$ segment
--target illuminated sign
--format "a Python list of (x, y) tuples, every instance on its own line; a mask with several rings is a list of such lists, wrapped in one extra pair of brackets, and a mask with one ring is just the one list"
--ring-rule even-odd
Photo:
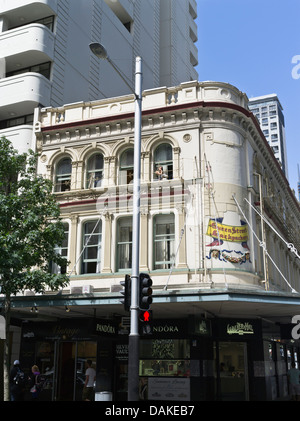
[(252, 324), (248, 322), (236, 322), (236, 323), (231, 325), (229, 322), (227, 325), (227, 334), (231, 335), (235, 334), (239, 335), (243, 335), (254, 334), (254, 329)]

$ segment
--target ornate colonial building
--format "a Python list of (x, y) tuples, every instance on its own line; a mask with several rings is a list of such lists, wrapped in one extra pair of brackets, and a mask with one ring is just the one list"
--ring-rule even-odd
[[(286, 329), (297, 312), (300, 300), (299, 228), (300, 212), (299, 205), (253, 114), (249, 111), (247, 96), (235, 87), (225, 83), (192, 81), (170, 88), (160, 88), (143, 92), (141, 167), (140, 271), (149, 273), (153, 281), (153, 336), (141, 337), (140, 377), (149, 384), (147, 399), (170, 399), (166, 392), (172, 393), (171, 399), (200, 400), (229, 399), (252, 400), (283, 398), (288, 396), (287, 369), (292, 360), (297, 360), (297, 348), (285, 339), (291, 339), (291, 329)], [(47, 343), (49, 364), (57, 368), (52, 394), (52, 399), (62, 399), (62, 381), (59, 376), (59, 365), (70, 343), (77, 351), (74, 361), (87, 355), (83, 350), (83, 342), (97, 365), (97, 391), (110, 390), (115, 400), (121, 399), (126, 388), (126, 341), (127, 317), (120, 302), (120, 281), (131, 272), (132, 242), (132, 198), (134, 130), (134, 97), (130, 95), (37, 110), (34, 123), (36, 148), (39, 153), (38, 172), (53, 181), (54, 192), (61, 207), (61, 216), (65, 225), (65, 242), (59, 251), (71, 261), (66, 268), (53, 267), (52, 271), (66, 271), (70, 276), (70, 285), (58, 294), (48, 293), (42, 296), (17, 297), (15, 303), (23, 312), (35, 305), (39, 310), (36, 322), (29, 322), (23, 332), (24, 346), (28, 350), (36, 341)], [(42, 336), (40, 327), (51, 329), (43, 317), (56, 323), (77, 328), (76, 334), (66, 330)], [(170, 390), (173, 375), (182, 381), (182, 390)], [(98, 328), (91, 327), (89, 323), (96, 320)], [(78, 328), (81, 323), (86, 327), (84, 333)]]

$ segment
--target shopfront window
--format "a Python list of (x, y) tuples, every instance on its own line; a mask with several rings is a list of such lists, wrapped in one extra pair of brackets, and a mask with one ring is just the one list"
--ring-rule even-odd
[(248, 394), (248, 382), (247, 359), (247, 352), (246, 343), (242, 342), (219, 342), (214, 348), (214, 359), (220, 365), (215, 367), (215, 372), (216, 390), (218, 395), (217, 398), (224, 401), (240, 401), (247, 400)]
[(155, 340), (147, 340), (142, 342), (140, 352), (140, 365), (139, 372), (140, 376), (167, 376), (190, 377), (190, 349), (188, 340), (180, 339), (157, 339)]

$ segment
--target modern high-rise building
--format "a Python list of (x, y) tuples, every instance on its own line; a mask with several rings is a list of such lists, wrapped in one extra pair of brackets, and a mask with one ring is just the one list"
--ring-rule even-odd
[(258, 119), (261, 128), (269, 144), (282, 168), (283, 172), (288, 180), (287, 152), (286, 149), (285, 126), (283, 111), (283, 108), (276, 94), (270, 94), (249, 99), (249, 108)]
[(128, 88), (119, 75), (112, 71), (107, 62), (97, 59), (89, 50), (89, 42), (99, 42), (105, 46), (110, 57), (134, 87), (135, 57), (140, 55), (143, 59), (143, 89), (151, 89), (160, 86), (173, 86), (185, 81), (194, 80), (198, 77), (195, 67), (198, 59), (198, 53), (195, 44), (197, 37), (197, 27), (195, 21), (197, 14), (197, 4), (195, 0), (10, 0), (0, 0), (0, 136), (6, 136), (21, 153), (32, 146), (32, 129), (34, 109), (38, 107), (59, 107), (64, 104), (82, 101), (92, 101), (107, 97), (119, 96), (128, 93)]

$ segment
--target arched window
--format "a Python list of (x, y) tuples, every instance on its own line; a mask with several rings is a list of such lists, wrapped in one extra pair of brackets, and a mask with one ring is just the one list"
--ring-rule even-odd
[(163, 143), (156, 148), (154, 152), (154, 179), (160, 180), (165, 179), (173, 179), (173, 157), (172, 148), (170, 144)]
[(99, 154), (95, 154), (90, 157), (87, 162), (86, 171), (86, 188), (96, 188), (101, 186), (103, 175), (103, 156), (100, 152)]
[(119, 173), (119, 184), (128, 184), (133, 180), (134, 170), (134, 150), (135, 149), (131, 148), (126, 150), (121, 154), (120, 160)]
[(67, 157), (62, 159), (58, 162), (56, 169), (55, 182), (55, 192), (60, 192), (69, 191), (71, 187), (71, 180), (72, 166), (71, 159)]
[(101, 253), (102, 231), (102, 226), (101, 221), (98, 222), (94, 220), (85, 223), (83, 227), (83, 245), (84, 249), (82, 257), (82, 274), (91, 273), (100, 273), (101, 267)]

